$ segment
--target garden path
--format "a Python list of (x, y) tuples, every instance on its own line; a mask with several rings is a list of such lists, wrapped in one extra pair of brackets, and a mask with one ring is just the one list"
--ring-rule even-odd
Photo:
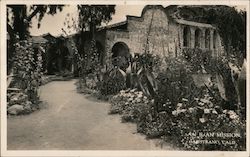
[[(55, 81), (42, 86), (40, 90), (40, 97), (43, 102), (40, 110), (28, 115), (13, 117), (9, 117), (7, 122), (8, 126), (7, 147), (8, 150), (83, 150), (140, 150), (154, 149), (152, 150), (162, 149), (159, 145), (159, 141), (155, 140), (146, 140), (144, 136), (137, 133), (135, 124), (127, 123), (122, 123), (118, 115), (108, 115), (110, 104), (90, 99), (89, 96), (77, 93), (75, 84), (76, 80), (71, 80), (69, 81)], [(163, 149), (171, 149), (171, 146), (164, 146)]]

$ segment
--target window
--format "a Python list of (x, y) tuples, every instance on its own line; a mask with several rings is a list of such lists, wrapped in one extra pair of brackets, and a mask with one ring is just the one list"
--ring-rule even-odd
[(201, 46), (200, 42), (201, 36), (201, 30), (200, 29), (196, 29), (195, 32), (195, 48), (200, 48)]
[(183, 30), (183, 46), (186, 47), (190, 47), (191, 35), (190, 28), (186, 26), (185, 26)]
[(210, 30), (208, 29), (206, 29), (205, 34), (205, 48), (211, 49), (210, 48)]

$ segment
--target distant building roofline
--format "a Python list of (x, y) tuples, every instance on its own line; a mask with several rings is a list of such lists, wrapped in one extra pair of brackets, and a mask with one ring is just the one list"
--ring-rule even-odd
[(110, 29), (115, 28), (120, 26), (125, 25), (127, 24), (127, 20), (124, 21), (112, 24), (98, 28), (97, 30), (100, 31), (106, 29)]

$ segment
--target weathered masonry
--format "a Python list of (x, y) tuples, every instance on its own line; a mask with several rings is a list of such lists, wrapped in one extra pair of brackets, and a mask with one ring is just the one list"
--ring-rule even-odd
[(119, 55), (130, 55), (134, 56), (134, 54), (139, 53), (145, 53), (146, 44), (148, 41), (148, 47), (149, 53), (157, 54), (157, 55), (169, 57), (174, 57), (179, 56), (183, 49), (188, 48), (198, 48), (212, 54), (215, 57), (220, 55), (223, 51), (222, 42), (218, 33), (215, 27), (209, 24), (193, 22), (194, 21), (188, 21), (181, 18), (178, 18), (171, 14), (169, 10), (170, 7), (157, 6), (145, 6), (140, 17), (132, 16), (127, 16), (126, 21), (100, 28), (97, 33), (96, 37), (97, 43), (104, 52), (105, 56), (103, 60), (107, 61), (108, 60)]

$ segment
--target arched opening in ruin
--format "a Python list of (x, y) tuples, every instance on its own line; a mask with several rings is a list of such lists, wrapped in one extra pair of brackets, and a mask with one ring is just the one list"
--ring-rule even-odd
[(210, 49), (210, 30), (208, 29), (206, 29), (205, 34), (205, 48)]
[(129, 51), (129, 49), (126, 43), (122, 42), (118, 42), (114, 44), (112, 48), (112, 63), (114, 66), (118, 66), (120, 68), (124, 70), (127, 68), (128, 68), (131, 57), (131, 55)]
[(217, 31), (214, 31), (213, 36), (213, 48), (216, 49), (218, 48), (218, 42), (217, 39), (218, 41), (218, 36)]
[(67, 58), (71, 55), (68, 47), (67, 46), (67, 41), (64, 39), (59, 37), (54, 44), (52, 41), (48, 47), (48, 48), (46, 56), (46, 60), (47, 66), (46, 64), (47, 73), (50, 74), (62, 74), (66, 72), (71, 70), (71, 63), (69, 59)]
[(190, 28), (187, 26), (185, 26), (183, 30), (183, 46), (186, 47), (190, 47), (191, 35)]
[(195, 31), (195, 48), (200, 48), (201, 46), (200, 39), (201, 41), (201, 30), (197, 28)]

